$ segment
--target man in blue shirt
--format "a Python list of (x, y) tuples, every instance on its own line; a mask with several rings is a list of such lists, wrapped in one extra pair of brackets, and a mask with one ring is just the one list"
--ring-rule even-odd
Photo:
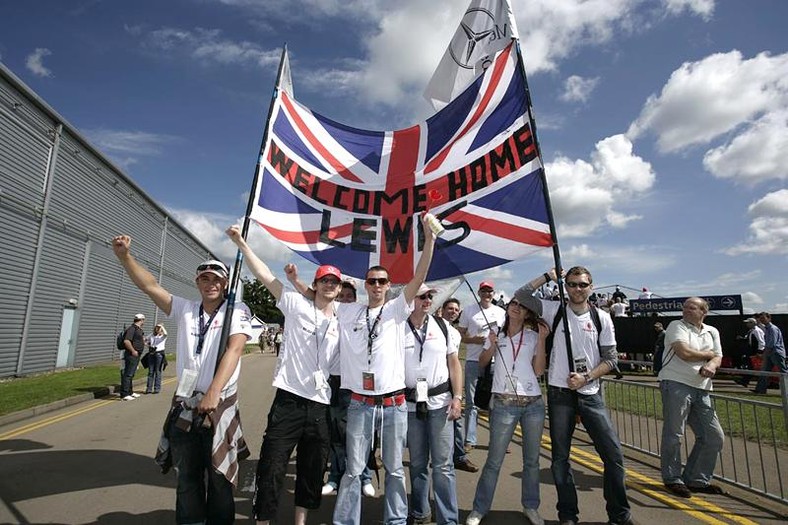
[[(764, 346), (762, 366), (761, 371), (771, 371), (773, 366), (777, 366), (779, 371), (784, 374), (788, 373), (788, 367), (786, 364), (786, 354), (784, 340), (781, 330), (776, 326), (771, 323), (771, 315), (767, 312), (761, 312), (758, 316), (759, 323), (763, 326), (764, 334)], [(769, 377), (761, 376), (753, 392), (757, 394), (766, 394)]]

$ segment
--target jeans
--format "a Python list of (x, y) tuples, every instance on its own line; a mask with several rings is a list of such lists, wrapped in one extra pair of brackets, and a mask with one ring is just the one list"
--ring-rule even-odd
[(173, 463), (177, 476), (176, 519), (177, 524), (206, 523), (210, 525), (233, 523), (235, 518), (235, 507), (232, 484), (212, 467), (211, 456), (213, 429), (195, 425), (187, 432), (176, 427), (173, 420), (170, 427), (170, 444)]
[[(330, 456), (330, 468), (327, 483), (332, 484), (336, 489), (339, 485), (346, 469), (346, 447), (347, 409), (351, 399), (352, 391), (345, 389), (340, 389), (338, 396), (338, 404), (329, 408), (330, 416), (331, 440)], [(371, 483), (371, 471), (366, 465), (361, 475), (362, 486)]]
[(431, 516), (429, 499), (430, 485), (428, 467), (432, 458), (432, 482), (438, 525), (446, 524), (455, 525), (459, 522), (455, 474), (452, 455), (452, 443), (454, 439), (454, 423), (447, 420), (447, 407), (428, 411), (426, 420), (417, 419), (415, 412), (408, 412), (407, 440), (410, 457), (410, 465), (409, 469), (412, 488), (411, 499), (411, 515), (415, 518), (427, 518)]
[(132, 356), (130, 352), (126, 350), (124, 353), (124, 365), (121, 374), (120, 397), (125, 397), (132, 394), (133, 390), (133, 381), (140, 359), (139, 352), (136, 357)]
[(159, 393), (161, 389), (162, 367), (164, 356), (163, 352), (159, 352), (157, 351), (150, 354), (147, 380), (146, 393), (154, 392), (155, 393)]
[(328, 405), (306, 399), (286, 391), (278, 389), (270, 411), (257, 466), (256, 485), (253, 506), (255, 520), (271, 520), (277, 517), (279, 497), (284, 485), (289, 459), (297, 445), (295, 493), (295, 505), (308, 509), (316, 509), (320, 506), (323, 475), (327, 461), (329, 448)]
[(603, 483), (603, 492), (606, 503), (606, 511), (611, 522), (623, 522), (630, 518), (630, 508), (626, 493), (625, 476), (621, 446), (616, 432), (611, 423), (601, 392), (591, 395), (583, 395), (568, 389), (548, 386), (548, 410), (552, 448), (552, 460), (551, 467), (558, 498), (557, 508), (559, 521), (573, 520), (578, 521), (579, 512), (577, 494), (569, 460), (571, 442), (575, 427), (575, 416), (580, 415), (583, 424), (604, 466)]
[(407, 426), (407, 404), (385, 407), (368, 405), (360, 401), (351, 400), (348, 410), (346, 452), (347, 450), (347, 468), (340, 485), (333, 516), (333, 525), (358, 525), (361, 520), (361, 474), (365, 466), (372, 446), (375, 428), (380, 428), (382, 456), (385, 473), (384, 523), (388, 525), (406, 524), (408, 511), (404, 469), (402, 462), (403, 450), (406, 444)]
[(454, 432), (453, 447), (453, 463), (462, 462), (467, 461), (467, 455), (464, 449), (464, 439), (463, 418), (461, 417), (453, 421)]
[(483, 369), (480, 370), (478, 361), (466, 361), (465, 366), (465, 398), (466, 402), (465, 407), (465, 443), (475, 446), (477, 442), (477, 425), (478, 409), (473, 403), (476, 384), (478, 378)]
[[(711, 481), (717, 458), (724, 442), (724, 434), (712, 405), (708, 391), (696, 388), (675, 381), (661, 380), (660, 387), (662, 396), (663, 414), (662, 445), (660, 449), (662, 477), (664, 484), (682, 483), (697, 487), (707, 486)], [(687, 422), (695, 435), (695, 442), (689, 456), (682, 476), (681, 467), (681, 442)]]
[(524, 406), (505, 405), (493, 396), (490, 420), (490, 437), (489, 452), (477, 485), (473, 506), (473, 510), (485, 516), (492, 506), (493, 499), (507, 447), (519, 422), (523, 433), (522, 444), (522, 464), (521, 503), (524, 508), (538, 510), (540, 503), (539, 456), (545, 417), (544, 401), (540, 399)]
[[(777, 366), (779, 371), (784, 374), (788, 373), (788, 367), (786, 364), (786, 357), (781, 355), (774, 351), (764, 352), (763, 357), (761, 371), (772, 371), (773, 366)], [(771, 379), (770, 377), (763, 376), (758, 379), (758, 381), (754, 391), (761, 393), (765, 393), (767, 391), (768, 383)]]

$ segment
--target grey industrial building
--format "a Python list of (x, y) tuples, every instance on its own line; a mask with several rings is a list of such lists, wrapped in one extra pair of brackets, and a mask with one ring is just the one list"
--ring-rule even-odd
[[(139, 311), (147, 316), (146, 334), (156, 319), (163, 322), (163, 314), (129, 281), (111, 250), (110, 239), (119, 232), (132, 235), (134, 253), (170, 292), (189, 298), (198, 297), (192, 280), (198, 263), (215, 256), (109, 160), (7, 68), (0, 63), (0, 265), (3, 305), (0, 317), (0, 377), (27, 374), (118, 359), (115, 336)], [(175, 325), (166, 324), (172, 342), (178, 338)]]

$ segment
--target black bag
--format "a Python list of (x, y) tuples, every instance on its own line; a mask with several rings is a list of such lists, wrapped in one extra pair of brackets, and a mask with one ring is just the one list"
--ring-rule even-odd
[(117, 335), (116, 342), (116, 346), (118, 350), (124, 350), (126, 349), (124, 344), (125, 338), (125, 334), (127, 330), (126, 326), (124, 324), (124, 327), (122, 331)]
[(148, 369), (150, 364), (150, 362), (151, 352), (148, 352), (142, 357), (140, 362), (143, 367), (143, 368)]
[(474, 395), (473, 404), (477, 407), (484, 410), (489, 410), (492, 393), (492, 381), (493, 377), (492, 368), (492, 362), (484, 370), (484, 374), (477, 378)]

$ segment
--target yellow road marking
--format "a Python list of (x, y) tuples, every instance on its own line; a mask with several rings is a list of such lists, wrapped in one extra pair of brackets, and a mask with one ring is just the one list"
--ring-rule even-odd
[[(637, 491), (671, 507), (682, 511), (703, 522), (713, 525), (726, 525), (728, 522), (715, 518), (707, 513), (712, 513), (723, 516), (729, 520), (742, 525), (758, 525), (757, 523), (746, 518), (731, 513), (712, 503), (694, 496), (691, 501), (694, 506), (673, 498), (661, 490), (654, 490), (649, 486), (662, 486), (662, 481), (625, 468), (627, 476), (627, 486)], [(604, 470), (601, 459), (597, 456), (572, 446), (570, 452), (571, 460), (596, 472), (602, 474)], [(551, 442), (549, 437), (543, 435), (541, 444), (543, 448), (551, 450)], [(522, 434), (518, 425), (515, 429), (515, 435), (522, 439)], [(488, 416), (479, 414), (479, 418), (489, 423)]]

